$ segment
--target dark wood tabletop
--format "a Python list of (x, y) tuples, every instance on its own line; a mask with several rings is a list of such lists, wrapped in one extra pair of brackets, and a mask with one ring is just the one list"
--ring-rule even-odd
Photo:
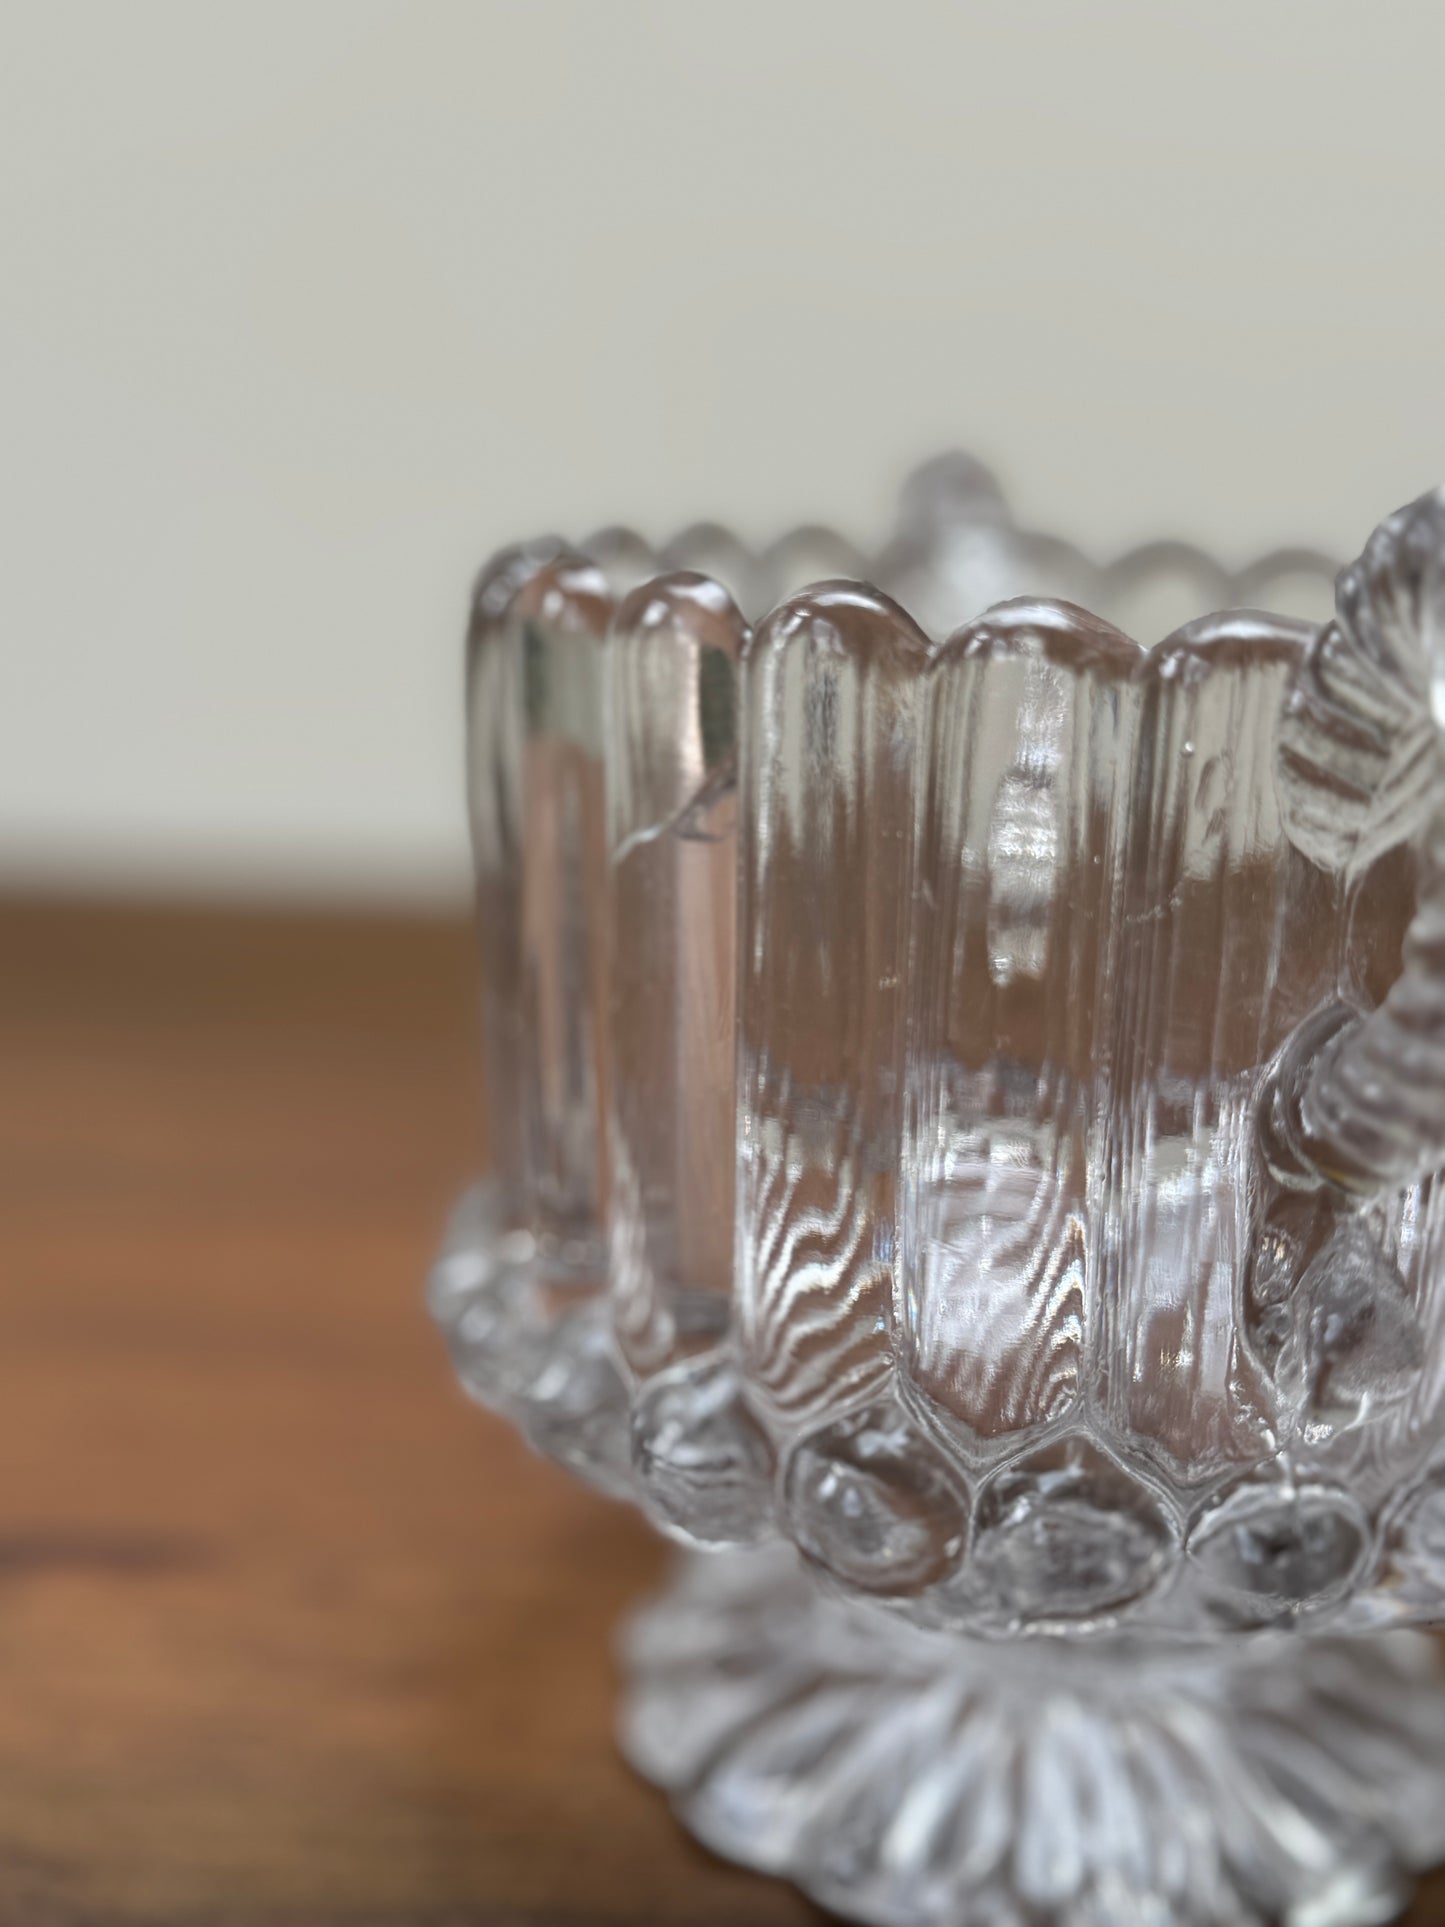
[[(424, 1271), (451, 1197), (477, 1162), (471, 942), (462, 923), (13, 903), (0, 908), (0, 1676), (0, 1923), (33, 1927), (481, 1927), (581, 1927), (581, 1923), (805, 1923), (823, 1918), (784, 1887), (731, 1869), (691, 1845), (657, 1796), (632, 1778), (612, 1749), (612, 1627), (660, 1576), (664, 1555), (632, 1516), (579, 1490), (460, 1396), (420, 1304)], [(1445, 1882), (1436, 1879), (1409, 1919), (1445, 1924)]]

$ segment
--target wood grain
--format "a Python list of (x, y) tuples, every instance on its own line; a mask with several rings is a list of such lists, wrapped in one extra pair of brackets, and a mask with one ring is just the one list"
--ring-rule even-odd
[[(581, 1922), (800, 1925), (822, 1918), (791, 1893), (702, 1854), (613, 1754), (610, 1634), (620, 1612), (659, 1578), (662, 1555), (634, 1519), (577, 1489), (460, 1398), (420, 1306), (422, 1274), (450, 1198), (476, 1160), (471, 944), (460, 924), (13, 903), (0, 908), (0, 1717), (0, 1923), (34, 1927), (580, 1927)], [(1437, 1881), (1410, 1919), (1445, 1923), (1445, 1885)]]
[(460, 925), (13, 904), (0, 911), (0, 1300), (0, 1922), (42, 1927), (119, 1923), (388, 1927), (818, 1919), (785, 1888), (737, 1872), (698, 1851), (612, 1752), (611, 1628), (662, 1570), (659, 1550), (631, 1516), (583, 1493), (461, 1398), (420, 1304), (424, 1268), (451, 1196), (476, 1161), (470, 936)]

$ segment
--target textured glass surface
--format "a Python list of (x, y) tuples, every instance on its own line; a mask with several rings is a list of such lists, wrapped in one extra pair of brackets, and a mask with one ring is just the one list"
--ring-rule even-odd
[(739, 1318), (750, 1384), (786, 1426), (869, 1389), (887, 1370), (883, 1333), (896, 1241), (902, 1094), (898, 1074), (906, 907), (910, 896), (912, 800), (926, 642), (899, 611), (857, 587), (829, 585), (798, 598), (761, 627), (748, 653), (744, 681), (743, 831), (738, 1018)]
[(608, 839), (615, 938), (610, 1000), (612, 1054), (628, 1071), (617, 1083), (612, 1118), (612, 1233), (616, 1247), (612, 1277), (619, 1344), (633, 1367), (645, 1373), (722, 1334), (732, 1285), (737, 735), (737, 671), (746, 629), (727, 594), (703, 577), (673, 576), (642, 587), (619, 609), (608, 651)]
[(715, 1852), (795, 1878), (823, 1905), (847, 1919), (917, 1927), (1266, 1927), (1334, 1927), (1393, 1919), (1408, 1890), (1404, 1871), (1445, 1856), (1445, 1729), (1431, 1643), (1419, 1636), (1151, 1647), (1135, 1641), (987, 1646), (902, 1625), (877, 1609), (828, 1597), (779, 1551), (690, 1560), (669, 1594), (632, 1619), (624, 1650), (632, 1687), (622, 1718), (621, 1743), (635, 1768), (670, 1794), (686, 1823)]
[(1100, 1158), (1113, 1069), (1107, 967), (1123, 846), (1115, 777), (1130, 761), (1137, 698), (1129, 683), (1140, 653), (1114, 630), (1058, 603), (1011, 603), (959, 633), (934, 656), (917, 863), (930, 883), (916, 901), (906, 1073), (910, 1116), (896, 1345), (905, 1377), (980, 1466), (1013, 1438), (1069, 1415), (1083, 1398), (1090, 1321), (1106, 1239), (1096, 1208), (1103, 1188), (1089, 1161)]
[[(1348, 1921), (1382, 1919), (1404, 1868), (1445, 1847), (1445, 1704), (1403, 1647), (1349, 1638), (1445, 1618), (1445, 989), (1445, 493), (1391, 516), (1327, 597), (1331, 566), (1311, 550), (1281, 550), (1233, 572), (1185, 543), (1151, 544), (1105, 565), (1014, 523), (992, 476), (954, 455), (909, 482), (895, 535), (872, 557), (811, 526), (758, 550), (704, 523), (654, 550), (626, 529), (504, 552), (478, 582), (468, 646), (469, 771), (494, 1169), (458, 1220), (431, 1287), (465, 1384), (550, 1451), (696, 1547), (791, 1543), (709, 1564), (639, 1634), (629, 1747), (705, 1836), (870, 1921)], [(1160, 1841), (1160, 1814), (1188, 1816), (1172, 1848)]]
[(507, 1123), (493, 1134), (492, 1169), (500, 1214), (511, 1228), (529, 1225), (531, 1205), (525, 1170), (527, 1135), (522, 1127), (525, 1037), (522, 985), (523, 761), (521, 618), (512, 609), (520, 588), (557, 557), (563, 545), (552, 540), (504, 551), (487, 566), (476, 584), (467, 641), (466, 674), (468, 794), (481, 965), (481, 1003), (489, 1117)]
[(608, 832), (613, 929), (610, 1011), (611, 1056), (626, 1071), (616, 1081), (611, 1112), (614, 1323), (620, 1352), (640, 1378), (660, 1374), (633, 1409), (634, 1455), (643, 1491), (660, 1518), (691, 1535), (726, 1540), (751, 1537), (764, 1524), (768, 1452), (763, 1435), (742, 1408), (736, 1372), (715, 1351), (727, 1331), (734, 1271), (734, 1194), (738, 677), (747, 628), (726, 590), (697, 574), (673, 574), (636, 589), (617, 612), (608, 649)]
[(522, 709), (521, 832), (522, 854), (522, 1019), (528, 1171), (539, 1257), (549, 1279), (601, 1281), (606, 1266), (605, 1011), (606, 878), (605, 803), (602, 768), (602, 649), (612, 606), (602, 576), (592, 564), (564, 557), (532, 575), (514, 597), (509, 620), (519, 632)]
[(468, 1224), (484, 1250), (471, 1294), (450, 1294), (459, 1367), (468, 1388), (485, 1401), (508, 1398), (534, 1442), (609, 1488), (625, 1478), (626, 1396), (598, 1301), (607, 1283), (606, 1046), (607, 859), (602, 768), (602, 646), (613, 606), (607, 580), (594, 564), (550, 539), (504, 552), (484, 571), (475, 589), (467, 652), (468, 778), (482, 968), (483, 1045), (494, 1164), (486, 1196), (463, 1222), (457, 1249), (464, 1254)]
[(1250, 1201), (1259, 1178), (1254, 1112), (1260, 1070), (1326, 986), (1316, 941), (1331, 912), (1284, 836), (1273, 779), (1274, 724), (1302, 638), (1280, 623), (1227, 617), (1192, 625), (1141, 664), (1118, 951), (1112, 961), (1120, 1054), (1105, 1157), (1110, 1256), (1102, 1290), (1104, 1401), (1113, 1428), (1182, 1487), (1195, 1488), (1271, 1453), (1269, 1396), (1255, 1362), (1237, 1337), (1235, 1315), (1250, 1238)]

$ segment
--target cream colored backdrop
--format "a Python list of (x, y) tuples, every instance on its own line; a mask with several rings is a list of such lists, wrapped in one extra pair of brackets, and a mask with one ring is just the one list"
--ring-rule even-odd
[(243, 0), (8, 0), (0, 25), (0, 881), (456, 900), (465, 891), (457, 698), (459, 633), (469, 576), (487, 549), (513, 534), (624, 517), (656, 532), (710, 510), (757, 534), (806, 514), (867, 534), (913, 455), (962, 439), (1000, 465), (1023, 512), (1103, 549), (1173, 526), (1235, 552), (1296, 536), (1353, 551), (1378, 515), (1445, 475), (1445, 7), (1232, 0), (990, 5), (922, 0)]

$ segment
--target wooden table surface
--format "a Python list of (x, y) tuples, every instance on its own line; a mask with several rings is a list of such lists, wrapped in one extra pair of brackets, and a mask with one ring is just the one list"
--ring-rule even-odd
[[(612, 1751), (612, 1625), (659, 1576), (663, 1556), (632, 1516), (580, 1491), (457, 1393), (420, 1303), (423, 1272), (450, 1198), (476, 1160), (470, 939), (461, 924), (11, 903), (0, 914), (0, 1788), (0, 1923), (5, 1927), (261, 1927), (582, 1927), (583, 1922), (801, 1925), (824, 1918), (782, 1886), (740, 1873), (699, 1851)], [(1436, 1879), (1409, 1919), (1445, 1924), (1445, 1882)]]

